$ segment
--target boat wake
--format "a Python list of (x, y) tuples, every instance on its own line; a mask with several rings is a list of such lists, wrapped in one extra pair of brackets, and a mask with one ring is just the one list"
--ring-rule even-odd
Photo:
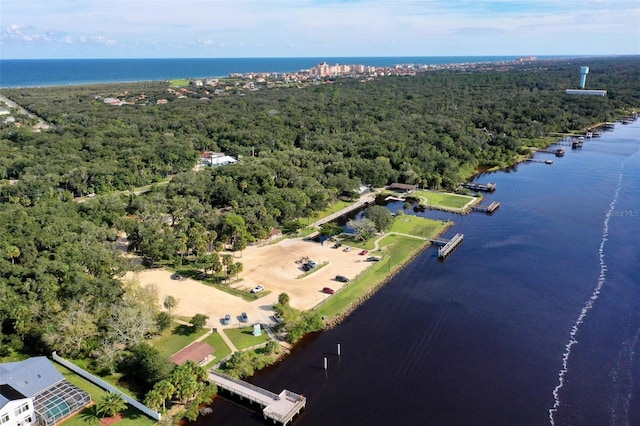
[(572, 348), (579, 342), (576, 338), (581, 324), (582, 324), (598, 298), (606, 280), (607, 267), (606, 263), (605, 248), (609, 233), (609, 222), (615, 210), (622, 184), (625, 159), (622, 163), (617, 184), (613, 198), (605, 215), (601, 242), (598, 251), (599, 257), (600, 271), (596, 285), (591, 295), (582, 308), (580, 313), (571, 329), (569, 336), (569, 341), (565, 346), (565, 351), (562, 357), (562, 367), (558, 375), (558, 383), (553, 392), (554, 403), (552, 408), (549, 409), (549, 420), (551, 425), (555, 425), (555, 416), (561, 404), (560, 392), (564, 385), (566, 376), (568, 371), (568, 366)]
[(610, 406), (610, 425), (622, 425), (626, 426), (630, 425), (629, 418), (629, 409), (633, 391), (634, 381), (633, 371), (634, 367), (635, 349), (640, 339), (640, 329), (638, 329), (633, 337), (623, 343), (623, 346), (617, 358), (616, 364), (612, 372), (612, 377), (614, 389), (614, 394)]

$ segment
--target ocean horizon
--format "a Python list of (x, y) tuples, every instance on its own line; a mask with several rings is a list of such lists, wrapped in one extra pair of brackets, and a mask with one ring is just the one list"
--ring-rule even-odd
[[(492, 63), (517, 60), (528, 55), (498, 55), (494, 56), (439, 56), (321, 57), (261, 58), (189, 58), (97, 59), (0, 59), (0, 88), (31, 87), (42, 87), (125, 82), (156, 81), (184, 78), (214, 78), (227, 77), (232, 73), (262, 72), (279, 73), (296, 72), (310, 68), (322, 62), (386, 67), (403, 64), (438, 65), (472, 63)], [(539, 60), (566, 58), (577, 58), (582, 56), (561, 55), (563, 56), (536, 56)]]

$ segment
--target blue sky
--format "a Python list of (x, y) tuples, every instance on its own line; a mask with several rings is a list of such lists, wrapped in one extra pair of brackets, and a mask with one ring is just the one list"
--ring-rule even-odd
[(640, 0), (300, 0), (0, 0), (0, 58), (124, 58), (157, 57), (297, 57), (517, 55), (581, 55), (640, 54)]

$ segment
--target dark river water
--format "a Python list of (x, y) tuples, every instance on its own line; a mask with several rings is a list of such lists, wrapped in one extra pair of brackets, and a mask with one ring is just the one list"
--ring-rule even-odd
[[(600, 139), (588, 139), (581, 150), (566, 149), (564, 158), (538, 153), (536, 159), (553, 159), (555, 164), (523, 163), (510, 170), (478, 176), (478, 182), (497, 182), (497, 190), (486, 198), (502, 202), (494, 215), (475, 213), (464, 216), (428, 211), (420, 215), (456, 221), (446, 235), (464, 232), (464, 243), (445, 262), (438, 262), (435, 248), (429, 248), (337, 328), (307, 337), (284, 361), (257, 374), (248, 381), (279, 393), (284, 388), (306, 395), (307, 408), (294, 422), (295, 426), (336, 425), (640, 425), (640, 121), (627, 125), (617, 124), (614, 132), (605, 132)], [(211, 406), (214, 413), (198, 419), (197, 426), (267, 424), (260, 413), (217, 397)], [(323, 358), (328, 357), (328, 375), (323, 370)], [(341, 344), (342, 356), (337, 358), (337, 343)]]

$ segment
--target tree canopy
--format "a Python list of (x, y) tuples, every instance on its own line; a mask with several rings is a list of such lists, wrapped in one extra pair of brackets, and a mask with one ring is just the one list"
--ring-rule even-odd
[[(0, 346), (38, 354), (55, 350), (72, 357), (93, 357), (104, 369), (113, 370), (126, 354), (141, 362), (155, 358), (142, 344), (167, 320), (158, 321), (157, 300), (144, 307), (121, 281), (130, 266), (122, 255), (124, 234), (129, 248), (144, 257), (147, 264), (192, 262), (205, 271), (237, 277), (243, 269), (228, 251), (242, 251), (246, 245), (267, 238), (275, 228), (297, 230), (303, 219), (341, 199), (353, 199), (362, 184), (378, 187), (397, 182), (432, 188), (450, 188), (482, 167), (505, 166), (555, 132), (577, 131), (640, 107), (637, 79), (640, 62), (639, 57), (590, 58), (590, 85), (608, 90), (607, 97), (567, 96), (563, 89), (575, 87), (580, 60), (539, 61), (513, 66), (507, 71), (496, 68), (430, 71), (416, 76), (393, 76), (364, 81), (342, 78), (328, 84), (246, 91), (239, 89), (222, 97), (205, 93), (206, 88), (190, 88), (195, 95), (180, 96), (164, 82), (126, 83), (66, 87), (0, 89), (1, 93), (52, 125), (51, 130), (38, 132), (6, 122), (0, 126), (0, 267)], [(204, 168), (198, 161), (201, 150), (221, 151), (238, 158), (238, 164)], [(102, 99), (124, 93), (143, 95), (148, 102), (129, 106), (107, 105)], [(150, 362), (159, 381), (167, 374), (161, 363)], [(376, 230), (384, 229), (384, 217), (370, 212)], [(323, 229), (327, 236), (340, 231), (327, 224)], [(140, 300), (155, 300), (151, 293)]]

